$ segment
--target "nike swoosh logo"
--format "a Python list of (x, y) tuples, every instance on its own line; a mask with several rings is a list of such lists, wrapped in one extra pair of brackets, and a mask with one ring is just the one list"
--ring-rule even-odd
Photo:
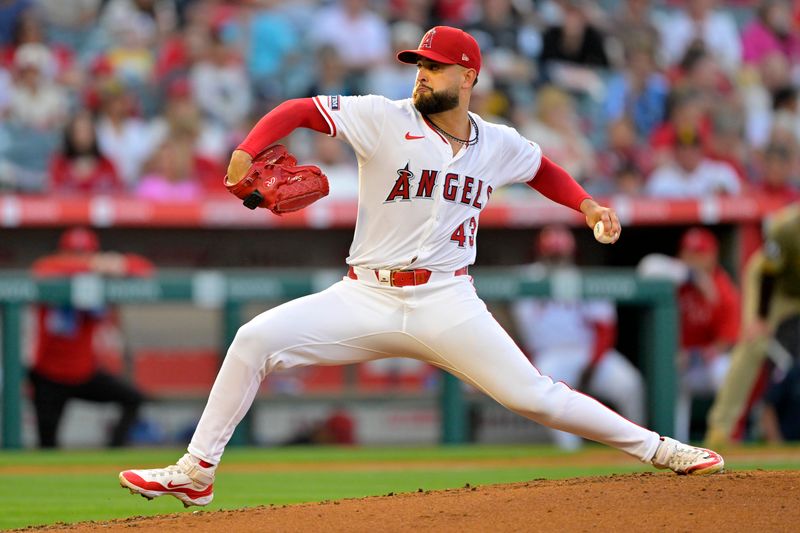
[(408, 140), (415, 140), (424, 138), (424, 134), (423, 136), (415, 136), (410, 134), (410, 132), (407, 132), (405, 135), (405, 139)]
[(182, 487), (186, 486), (191, 485), (191, 482), (180, 484), (173, 484), (172, 481), (169, 481), (167, 485), (167, 488), (171, 489), (174, 488)]

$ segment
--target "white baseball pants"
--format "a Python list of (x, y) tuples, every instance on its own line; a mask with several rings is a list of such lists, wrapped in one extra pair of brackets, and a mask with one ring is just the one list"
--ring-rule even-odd
[[(643, 423), (645, 418), (645, 396), (644, 381), (638, 369), (624, 356), (615, 349), (607, 351), (599, 362), (589, 383), (586, 392), (613, 404), (625, 418), (637, 424)], [(555, 380), (562, 381), (572, 386), (577, 386), (581, 374), (590, 361), (591, 355), (589, 348), (565, 345), (537, 353), (534, 362), (539, 372)], [(583, 442), (576, 434), (553, 430), (553, 437), (558, 446), (567, 450), (573, 450), (579, 448)]]
[(262, 313), (240, 328), (228, 351), (188, 450), (192, 455), (214, 464), (218, 463), (235, 428), (252, 404), (261, 382), (272, 371), (313, 364), (330, 365), (348, 364), (395, 356), (416, 358), (440, 367), (481, 390), (510, 410), (542, 424), (612, 446), (644, 461), (652, 459), (659, 442), (659, 435), (630, 422), (593, 399), (541, 375), (491, 315), (477, 295), (469, 277), (434, 273), (428, 283), (420, 286), (392, 287), (379, 285), (373, 272), (356, 269), (359, 280), (346, 278), (321, 292), (291, 301)]

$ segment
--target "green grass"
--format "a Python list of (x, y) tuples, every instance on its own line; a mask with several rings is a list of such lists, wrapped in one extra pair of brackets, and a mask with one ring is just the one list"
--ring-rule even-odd
[[(569, 455), (546, 446), (459, 446), (412, 448), (324, 448), (230, 449), (217, 478), (216, 500), (207, 509), (229, 509), (247, 506), (314, 501), (453, 487), (521, 481), (542, 478), (561, 478), (651, 470), (635, 462), (609, 461), (610, 454), (590, 446), (587, 451)], [(112, 451), (29, 452), (0, 452), (0, 528), (89, 520), (104, 520), (131, 516), (187, 512), (174, 498), (161, 498), (150, 502), (130, 494), (118, 486), (116, 474), (122, 468), (163, 466), (172, 462), (183, 452), (173, 449)], [(743, 459), (727, 461), (732, 469), (800, 469), (800, 447), (777, 449), (751, 448), (740, 454)], [(247, 472), (244, 465), (255, 464), (257, 471)], [(30, 467), (31, 473), (20, 472)], [(541, 460), (531, 464), (530, 458)], [(68, 469), (59, 473), (59, 467)]]

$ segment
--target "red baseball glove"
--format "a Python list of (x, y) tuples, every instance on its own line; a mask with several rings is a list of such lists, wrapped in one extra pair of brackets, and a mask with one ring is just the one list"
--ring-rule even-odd
[(313, 165), (297, 166), (297, 160), (283, 145), (277, 144), (269, 147), (255, 157), (247, 174), (242, 180), (233, 185), (225, 183), (228, 190), (243, 201), (244, 205), (251, 209), (262, 207), (270, 210), (277, 215), (302, 209), (330, 193), (327, 178), (318, 167)]

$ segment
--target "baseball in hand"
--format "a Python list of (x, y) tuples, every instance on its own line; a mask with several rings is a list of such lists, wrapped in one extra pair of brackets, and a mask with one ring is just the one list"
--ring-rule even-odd
[(614, 240), (613, 236), (606, 234), (604, 224), (602, 220), (597, 222), (594, 226), (594, 236), (597, 241), (605, 244), (612, 243)]

